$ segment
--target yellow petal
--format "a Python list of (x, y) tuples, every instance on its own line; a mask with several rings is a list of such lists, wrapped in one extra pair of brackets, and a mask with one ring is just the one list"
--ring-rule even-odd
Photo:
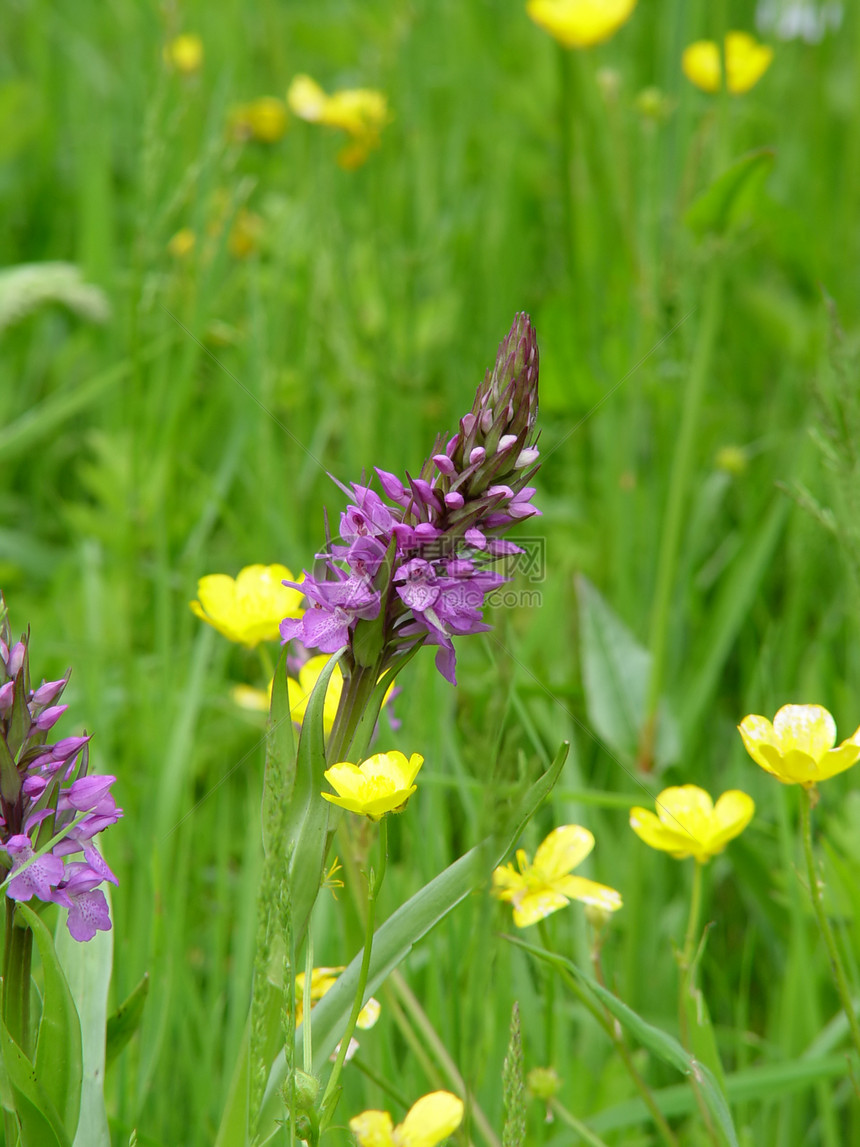
[(630, 814), (630, 826), (645, 843), (654, 849), (668, 852), (677, 859), (682, 859), (692, 854), (695, 843), (688, 834), (679, 828), (668, 825), (650, 811), (640, 807), (633, 807)]
[(727, 81), (728, 90), (735, 94), (741, 94), (749, 90), (761, 77), (770, 65), (773, 55), (772, 49), (759, 44), (752, 36), (741, 32), (729, 32), (726, 36), (725, 42)]
[(687, 46), (682, 55), (682, 69), (685, 75), (694, 85), (707, 92), (719, 92), (721, 85), (721, 69), (718, 45), (712, 41), (697, 41)]
[(454, 1132), (462, 1121), (464, 1108), (463, 1102), (456, 1096), (446, 1091), (437, 1091), (421, 1098), (412, 1106), (401, 1125), (395, 1130), (394, 1141), (397, 1147), (434, 1147)]
[(394, 1141), (392, 1137), (393, 1125), (390, 1115), (386, 1112), (374, 1110), (368, 1110), (353, 1118), (349, 1122), (350, 1129), (354, 1134), (360, 1147), (394, 1147)]
[(738, 726), (745, 748), (754, 761), (767, 771), (777, 775), (780, 755), (777, 745), (777, 737), (772, 724), (767, 718), (757, 715), (747, 715)]
[(564, 825), (553, 830), (539, 846), (535, 856), (534, 865), (544, 879), (551, 881), (569, 872), (583, 861), (594, 847), (594, 837), (586, 828), (576, 825)]
[(569, 899), (563, 894), (546, 886), (512, 897), (512, 902), (514, 906), (513, 917), (514, 922), (517, 927), (526, 927), (538, 922), (559, 909), (568, 905)]
[(230, 693), (231, 698), (239, 707), (250, 711), (261, 712), (268, 712), (270, 705), (271, 685), (268, 691), (254, 688), (245, 684), (237, 684), (231, 688)]
[(381, 1008), (379, 1001), (371, 997), (364, 1006), (357, 1017), (356, 1026), (364, 1030), (367, 1030), (373, 1027), (378, 1020), (380, 1014)]
[(526, 885), (524, 877), (516, 871), (512, 864), (498, 867), (494, 870), (492, 880), (493, 885), (492, 892), (497, 898), (504, 901), (509, 901), (513, 899), (514, 895), (525, 890)]
[(721, 795), (714, 807), (715, 828), (710, 841), (710, 849), (713, 855), (724, 848), (726, 843), (740, 834), (749, 823), (755, 813), (755, 803), (749, 795), (739, 790), (729, 790)]
[(817, 760), (836, 745), (836, 726), (833, 717), (826, 709), (817, 705), (785, 705), (776, 714), (773, 725), (778, 747), (783, 754), (793, 749), (798, 750)]
[(287, 92), (287, 102), (290, 109), (296, 116), (310, 122), (317, 122), (323, 114), (328, 98), (322, 88), (309, 76), (302, 74), (294, 77)]
[(819, 763), (820, 769), (820, 779), (827, 779), (853, 766), (860, 758), (860, 729), (858, 729), (852, 737), (843, 742), (837, 747), (826, 753)]
[(534, 22), (546, 30), (565, 47), (572, 48), (588, 47), (608, 39), (630, 18), (635, 7), (636, 0), (529, 0), (526, 6), (527, 13)]
[(570, 875), (557, 882), (556, 889), (570, 899), (574, 899), (609, 912), (614, 912), (622, 907), (622, 899), (620, 893), (609, 887), (586, 878), (574, 875)]

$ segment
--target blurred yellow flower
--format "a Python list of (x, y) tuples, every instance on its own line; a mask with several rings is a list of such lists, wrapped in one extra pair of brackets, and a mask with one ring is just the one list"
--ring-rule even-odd
[(375, 754), (358, 765), (347, 762), (336, 763), (323, 774), (337, 794), (321, 793), (324, 799), (349, 811), (378, 821), (386, 812), (401, 812), (417, 787), (413, 782), (424, 761), (422, 756), (414, 754), (408, 759), (399, 751)]
[(168, 253), (175, 258), (180, 259), (185, 258), (194, 248), (196, 241), (195, 233), (189, 228), (183, 228), (172, 236), (167, 245)]
[(835, 748), (836, 730), (834, 719), (826, 709), (817, 705), (789, 705), (782, 707), (777, 713), (772, 724), (767, 718), (756, 715), (747, 715), (739, 726), (744, 745), (755, 762), (785, 784), (800, 784), (808, 788), (853, 766), (860, 758), (860, 728), (848, 739)]
[[(305, 991), (306, 975), (300, 972), (296, 977), (296, 1025), (302, 1023), (304, 1002), (307, 997), (311, 1002), (311, 1008), (333, 987), (339, 974), (344, 970), (344, 966), (320, 967), (312, 970), (310, 990), (306, 998)], [(374, 1026), (379, 1017), (381, 1006), (375, 998), (371, 997), (360, 1012), (356, 1024), (361, 1029), (368, 1030)]]
[(351, 170), (361, 165), (368, 157), (370, 150), (379, 146), (381, 130), (390, 119), (386, 96), (381, 92), (370, 89), (342, 90), (330, 96), (308, 75), (297, 75), (291, 83), (287, 95), (287, 102), (290, 109), (299, 119), (346, 131), (352, 142), (339, 152), (338, 161), (345, 169)]
[(263, 222), (262, 217), (242, 207), (237, 212), (229, 233), (227, 242), (228, 250), (234, 258), (241, 259), (247, 258), (257, 250), (263, 230)]
[(537, 24), (549, 32), (559, 43), (568, 48), (586, 48), (609, 39), (631, 16), (637, 0), (528, 0), (526, 7), (527, 14)]
[[(287, 682), (291, 721), (301, 725), (303, 721), (311, 694), (322, 671), (330, 660), (330, 654), (321, 654), (312, 657), (299, 669), (298, 680), (288, 677)], [(323, 720), (325, 735), (330, 733), (335, 719), (343, 688), (343, 676), (339, 664), (334, 667), (328, 686), (324, 703)]]
[(198, 581), (198, 599), (189, 603), (193, 612), (230, 640), (252, 648), (264, 640), (279, 639), (279, 622), (286, 617), (301, 617), (302, 592), (282, 585), (282, 580), (294, 580), (288, 568), (279, 564), (267, 566), (257, 564), (243, 568), (235, 579), (225, 574), (206, 575)]
[(286, 131), (288, 120), (287, 109), (284, 102), (278, 98), (266, 96), (231, 108), (228, 121), (229, 131), (232, 137), (242, 140), (252, 139), (264, 143), (274, 143), (281, 139)]
[[(728, 91), (734, 94), (742, 94), (754, 86), (770, 65), (773, 55), (772, 49), (759, 43), (748, 33), (734, 31), (726, 34), (724, 45)], [(683, 51), (682, 68), (687, 77), (694, 85), (707, 92), (718, 92), (721, 87), (722, 70), (719, 49), (716, 42), (703, 40), (692, 43)]]
[(739, 835), (749, 823), (755, 811), (754, 801), (745, 793), (738, 790), (726, 791), (714, 805), (709, 793), (694, 785), (685, 785), (664, 789), (656, 799), (657, 815), (641, 807), (631, 808), (630, 825), (639, 837), (652, 848), (668, 852), (677, 860), (692, 856), (701, 864), (722, 851), (730, 840)]
[(447, 1091), (437, 1091), (421, 1098), (411, 1107), (402, 1123), (395, 1127), (388, 1112), (373, 1110), (366, 1111), (350, 1120), (349, 1125), (357, 1140), (358, 1147), (435, 1147), (456, 1130), (463, 1118), (464, 1104), (459, 1098)]
[(201, 69), (204, 56), (204, 50), (201, 38), (195, 34), (182, 34), (169, 41), (163, 49), (163, 56), (166, 63), (177, 71), (185, 75), (194, 75)]
[[(299, 669), (298, 680), (287, 677), (288, 696), (292, 722), (302, 725), (310, 696), (322, 671), (331, 659), (329, 654), (321, 654), (312, 657)], [(334, 669), (330, 679), (324, 703), (323, 720), (325, 735), (331, 732), (343, 690), (343, 676), (339, 663)], [(393, 681), (386, 692), (383, 702), (383, 707), (389, 701), (395, 686)]]
[(518, 871), (512, 863), (496, 868), (493, 874), (493, 894), (499, 899), (513, 904), (513, 918), (516, 926), (525, 927), (535, 923), (568, 904), (572, 898), (614, 912), (622, 906), (621, 895), (615, 890), (586, 878), (570, 875), (571, 870), (579, 865), (594, 848), (594, 836), (586, 829), (577, 825), (564, 825), (552, 831), (538, 847), (533, 864), (529, 863), (527, 855), (522, 849), (516, 851)]
[(271, 701), (272, 682), (270, 682), (268, 690), (258, 689), (246, 684), (237, 684), (231, 687), (230, 692), (231, 699), (241, 708), (253, 712), (268, 713)]

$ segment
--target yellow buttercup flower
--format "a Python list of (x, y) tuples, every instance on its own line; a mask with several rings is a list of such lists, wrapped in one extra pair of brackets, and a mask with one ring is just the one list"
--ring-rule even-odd
[(275, 143), (283, 137), (287, 128), (288, 118), (286, 105), (281, 99), (266, 96), (236, 106), (231, 110), (228, 121), (230, 134), (237, 139), (251, 139), (265, 143)]
[(198, 581), (198, 599), (189, 603), (193, 612), (230, 640), (252, 648), (264, 640), (279, 639), (279, 622), (286, 617), (301, 617), (302, 592), (280, 584), (285, 580), (294, 580), (289, 568), (278, 564), (267, 566), (257, 564), (243, 568), (235, 579), (225, 574), (207, 575)]
[(167, 245), (168, 253), (175, 258), (182, 259), (189, 255), (194, 248), (196, 241), (195, 233), (191, 229), (186, 227), (181, 229), (172, 236)]
[[(299, 670), (298, 680), (287, 677), (288, 697), (291, 720), (302, 725), (311, 694), (322, 671), (331, 659), (329, 654), (321, 654), (310, 658)], [(334, 669), (330, 678), (324, 702), (323, 721), (325, 735), (331, 732), (343, 690), (343, 676), (339, 664)]]
[(388, 1112), (373, 1110), (366, 1111), (351, 1119), (349, 1125), (356, 1138), (359, 1147), (435, 1147), (454, 1132), (463, 1120), (464, 1104), (458, 1097), (447, 1091), (437, 1091), (421, 1098), (411, 1107), (402, 1123), (395, 1127)]
[(701, 864), (723, 851), (728, 842), (743, 831), (753, 816), (755, 808), (753, 800), (744, 792), (737, 790), (726, 791), (714, 804), (709, 794), (695, 785), (685, 785), (664, 789), (656, 799), (657, 814), (636, 806), (630, 810), (630, 825), (639, 837), (652, 848), (668, 852), (677, 860), (692, 856)]
[(353, 89), (339, 91), (330, 96), (308, 75), (297, 75), (291, 83), (287, 95), (287, 102), (290, 109), (298, 118), (345, 131), (353, 141), (339, 153), (338, 162), (347, 169), (358, 167), (366, 160), (371, 149), (379, 146), (381, 130), (390, 119), (386, 96), (381, 92), (371, 89)]
[(516, 851), (518, 870), (511, 863), (495, 869), (493, 876), (493, 893), (497, 898), (513, 904), (513, 918), (516, 926), (525, 927), (535, 923), (568, 904), (572, 898), (614, 912), (622, 906), (621, 895), (613, 889), (583, 877), (570, 875), (571, 870), (579, 865), (594, 848), (594, 836), (586, 829), (577, 825), (564, 825), (551, 832), (539, 846), (532, 865), (523, 849)]
[(197, 34), (182, 34), (173, 39), (165, 45), (163, 52), (165, 62), (179, 72), (186, 75), (196, 74), (202, 66), (204, 54), (202, 39)]
[(408, 759), (399, 751), (375, 754), (358, 765), (348, 762), (336, 763), (323, 774), (337, 794), (321, 793), (324, 799), (349, 811), (377, 820), (390, 811), (401, 812), (417, 787), (413, 782), (424, 761), (422, 755), (414, 754)]
[[(728, 91), (733, 94), (743, 94), (755, 85), (770, 65), (773, 55), (772, 49), (759, 43), (748, 33), (734, 31), (726, 34), (724, 48)], [(703, 40), (692, 43), (683, 51), (682, 68), (687, 77), (694, 85), (707, 92), (718, 92), (722, 84), (722, 70), (718, 43)]]
[(747, 715), (739, 726), (744, 745), (755, 762), (785, 784), (800, 784), (808, 788), (853, 766), (860, 758), (860, 728), (849, 738), (836, 747), (836, 724), (830, 713), (819, 705), (785, 705), (777, 713), (772, 724), (767, 718), (756, 715)]
[[(339, 974), (344, 971), (344, 965), (334, 967), (321, 967), (312, 969), (310, 991), (305, 995), (306, 975), (300, 972), (296, 977), (296, 1025), (302, 1023), (304, 1003), (306, 998), (310, 1000), (312, 1008), (334, 985)], [(379, 1017), (381, 1006), (375, 998), (371, 997), (359, 1013), (356, 1024), (361, 1029), (368, 1030), (374, 1026)]]
[(637, 0), (528, 0), (526, 11), (531, 19), (550, 33), (559, 43), (568, 48), (586, 48), (609, 39), (631, 16)]

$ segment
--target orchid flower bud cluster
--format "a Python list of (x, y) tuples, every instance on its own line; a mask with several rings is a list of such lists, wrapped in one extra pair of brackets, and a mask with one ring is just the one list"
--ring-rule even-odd
[[(88, 735), (67, 737), (50, 744), (47, 737), (68, 706), (57, 703), (67, 683), (67, 677), (31, 688), (27, 634), (13, 646), (1, 596), (3, 620), (0, 629), (0, 860), (12, 877), (6, 888), (7, 897), (16, 901), (40, 900), (57, 904), (68, 909), (67, 925), (74, 940), (89, 941), (98, 930), (110, 930), (111, 924), (106, 898), (98, 886), (106, 881), (116, 884), (117, 879), (93, 843), (93, 837), (123, 816), (109, 791), (116, 777), (88, 775)], [(33, 860), (37, 850), (69, 825), (73, 825), (49, 851)]]
[(453, 437), (438, 436), (431, 454), (416, 477), (375, 469), (387, 501), (366, 485), (351, 484), (353, 500), (341, 516), (339, 539), (318, 556), (325, 571), (320, 578), (306, 572), (302, 583), (285, 583), (303, 591), (310, 606), (300, 619), (286, 618), (279, 627), (284, 641), (298, 637), (305, 646), (330, 653), (346, 646), (354, 664), (385, 668), (397, 654), (423, 642), (439, 646), (435, 664), (448, 681), (456, 684), (453, 636), (489, 630), (481, 615), (486, 596), (507, 579), (487, 566), (496, 558), (523, 552), (503, 535), (514, 523), (541, 513), (530, 501), (536, 490), (528, 484), (537, 471), (538, 347), (529, 317), (520, 313), (499, 349), (496, 362), (478, 389), (471, 410), (463, 416)]

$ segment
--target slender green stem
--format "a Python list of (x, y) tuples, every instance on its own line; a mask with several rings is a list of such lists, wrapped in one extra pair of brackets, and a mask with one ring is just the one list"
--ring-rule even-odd
[(642, 770), (649, 771), (653, 763), (658, 705), (664, 682), (670, 618), (686, 504), (693, 475), (694, 449), (697, 441), (702, 403), (721, 313), (723, 275), (719, 260), (715, 255), (708, 271), (704, 288), (701, 317), (688, 384), (684, 396), (681, 423), (676, 443), (669, 484), (669, 491), (661, 538), (650, 637), (651, 666), (646, 714), (640, 742), (639, 763)]
[(548, 1105), (550, 1109), (557, 1118), (576, 1132), (580, 1139), (592, 1147), (607, 1147), (606, 1143), (570, 1112), (556, 1099), (551, 1098)]
[(378, 871), (371, 870), (368, 883), (368, 892), (365, 943), (355, 998), (348, 1022), (339, 1046), (336, 1060), (324, 1093), (321, 1105), (321, 1132), (325, 1130), (334, 1114), (336, 1092), (351, 1038), (364, 1003), (364, 997), (369, 971), (374, 931), (375, 911), (379, 893), (385, 874), (388, 856), (387, 820), (384, 816), (380, 822), (379, 842), (380, 846), (380, 858)]
[(696, 861), (691, 896), (690, 908), (683, 952), (681, 957), (682, 981), (691, 974), (698, 935), (701, 910), (704, 865)]
[[(693, 988), (695, 952), (698, 938), (701, 909), (704, 865), (696, 860), (691, 895), (690, 908), (683, 950), (679, 957), (679, 1024), (683, 1046), (692, 1053), (688, 1017), (688, 1001)], [(690, 1081), (703, 1122), (710, 1138), (716, 1147), (720, 1147), (720, 1142), (699, 1085), (694, 1075), (690, 1075)]]
[(330, 764), (343, 760), (351, 747), (357, 728), (366, 710), (379, 676), (378, 667), (365, 667), (355, 666), (349, 674), (337, 711), (328, 744), (327, 758)]
[(827, 948), (834, 979), (841, 1002), (847, 1018), (855, 1050), (860, 1054), (860, 1027), (853, 1007), (850, 990), (834, 936), (825, 912), (822, 895), (822, 886), (817, 874), (813, 850), (811, 826), (812, 798), (808, 789), (802, 787), (801, 806), (801, 831), (808, 872), (809, 887), (814, 911)]

